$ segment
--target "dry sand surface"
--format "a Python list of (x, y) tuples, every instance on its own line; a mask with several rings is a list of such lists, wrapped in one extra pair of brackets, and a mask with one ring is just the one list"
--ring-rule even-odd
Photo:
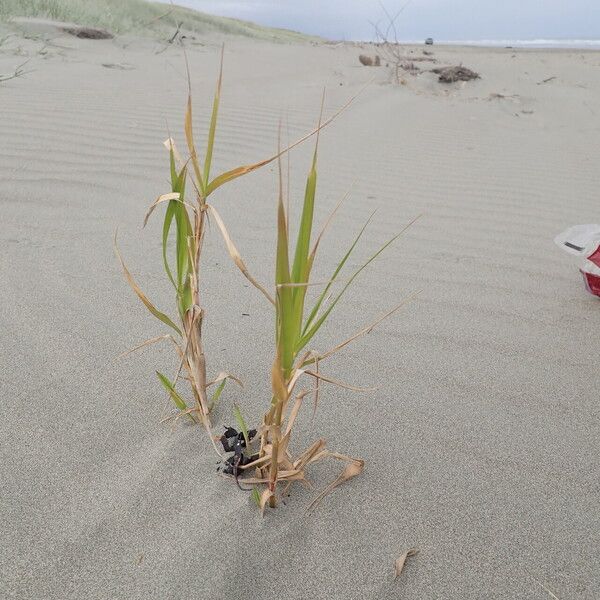
[[(323, 350), (416, 290), (423, 289), (419, 299), (330, 364), (328, 373), (360, 385), (381, 386), (363, 395), (325, 387), (314, 424), (306, 414), (296, 440), (299, 447), (322, 435), (333, 449), (366, 459), (366, 472), (328, 497), (312, 515), (304, 510), (317, 491), (295, 488), (287, 504), (261, 518), (248, 496), (217, 475), (210, 445), (198, 427), (160, 423), (169, 408), (152, 371), (174, 369), (172, 351), (160, 347), (119, 360), (117, 354), (164, 330), (144, 310), (125, 283), (111, 248), (117, 224), (122, 252), (135, 275), (156, 304), (165, 309), (173, 303), (160, 263), (160, 217), (141, 231), (142, 216), (153, 198), (168, 190), (167, 156), (162, 145), (169, 127), (181, 146), (186, 84), (182, 48), (139, 39), (85, 41), (55, 33), (50, 42), (11, 36), (0, 47), (0, 74), (7, 74), (27, 58), (26, 75), (0, 83), (1, 331), (1, 597), (47, 599), (217, 598), (596, 599), (600, 597), (599, 368), (600, 303), (585, 292), (575, 265), (551, 241), (567, 225), (600, 221), (600, 53), (433, 47), (440, 64), (464, 64), (482, 73), (481, 80), (443, 87), (432, 73), (407, 79), (407, 85), (390, 86), (386, 69), (361, 67), (356, 46), (279, 45), (227, 38), (217, 170), (266, 157), (275, 148), (279, 119), (291, 140), (314, 125), (324, 85), (329, 114), (374, 76), (374, 81), (322, 137), (319, 218), (325, 215), (348, 188), (353, 190), (326, 242), (319, 273), (324, 278), (370, 211), (378, 210), (355, 264), (420, 212), (424, 217), (361, 278), (316, 344)], [(231, 402), (239, 401), (249, 420), (256, 422), (269, 399), (272, 313), (260, 294), (243, 283), (213, 230), (205, 269), (209, 371), (230, 370), (247, 382), (244, 392), (229, 388), (216, 417), (218, 425), (231, 422)], [(261, 281), (271, 282), (276, 184), (273, 168), (234, 183), (213, 198), (252, 270)], [(217, 68), (219, 40), (211, 38), (188, 44), (198, 131), (205, 123)], [(300, 203), (310, 148), (292, 152), (292, 203)], [(394, 582), (393, 560), (411, 546), (421, 549)], [(312, 471), (317, 489), (336, 476), (338, 465), (321, 465)]]

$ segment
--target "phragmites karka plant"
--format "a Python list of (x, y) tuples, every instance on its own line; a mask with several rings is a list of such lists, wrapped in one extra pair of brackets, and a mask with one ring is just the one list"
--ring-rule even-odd
[[(311, 507), (341, 483), (359, 474), (363, 468), (364, 461), (327, 450), (324, 439), (319, 439), (295, 457), (291, 454), (290, 441), (295, 422), (304, 398), (313, 393), (315, 409), (319, 399), (321, 381), (354, 390), (365, 390), (342, 383), (320, 371), (321, 363), (373, 328), (400, 308), (403, 302), (363, 329), (326, 352), (319, 353), (307, 348), (340, 299), (361, 271), (398, 237), (402, 231), (386, 243), (343, 283), (340, 291), (332, 295), (332, 289), (370, 220), (364, 225), (328, 281), (323, 284), (311, 282), (311, 274), (321, 239), (341, 203), (334, 210), (313, 242), (312, 236), (317, 177), (318, 133), (352, 103), (352, 99), (326, 121), (322, 121), (323, 105), (317, 128), (267, 159), (227, 171), (211, 178), (211, 168), (221, 93), (223, 54), (221, 62), (203, 160), (198, 156), (192, 128), (192, 98), (189, 92), (185, 120), (185, 134), (189, 156), (184, 162), (171, 137), (165, 142), (170, 158), (171, 191), (161, 195), (152, 203), (144, 219), (144, 226), (158, 205), (166, 205), (162, 230), (162, 254), (165, 273), (174, 290), (177, 319), (173, 319), (157, 308), (142, 291), (127, 268), (115, 242), (115, 250), (128, 283), (151, 314), (171, 329), (169, 333), (147, 340), (134, 348), (130, 352), (164, 340), (173, 344), (179, 360), (175, 375), (171, 379), (157, 371), (158, 378), (179, 411), (177, 416), (183, 415), (205, 427), (216, 451), (222, 457), (217, 441), (230, 456), (224, 462), (224, 473), (251, 486), (253, 498), (263, 511), (266, 506), (276, 506), (280, 484), (284, 485), (283, 494), (294, 481), (307, 481), (305, 471), (310, 464), (330, 456), (347, 464), (339, 477), (320, 493)], [(209, 379), (202, 337), (203, 322), (201, 264), (204, 238), (209, 218), (215, 223), (235, 264), (243, 274), (275, 308), (275, 357), (271, 371), (272, 399), (261, 425), (249, 431), (239, 409), (236, 405), (233, 412), (240, 430), (228, 427), (222, 436), (212, 435), (211, 411), (220, 398), (227, 380), (242, 384), (235, 376), (223, 371)], [(274, 161), (279, 160), (279, 195), (277, 213), (277, 244), (275, 260), (275, 292), (272, 296), (249, 272), (217, 211), (208, 199), (221, 186)], [(280, 156), (315, 134), (317, 138), (311, 168), (309, 172), (293, 258), (289, 240), (289, 215), (284, 204)], [(312, 285), (324, 287), (310, 311), (306, 311), (307, 288)], [(192, 399), (176, 387), (181, 380), (188, 381)], [(300, 390), (301, 382), (308, 378), (315, 382), (311, 388)]]
[[(193, 421), (202, 423), (209, 433), (216, 451), (221, 455), (211, 431), (210, 413), (222, 393), (228, 379), (241, 384), (238, 378), (226, 372), (221, 372), (212, 379), (207, 377), (207, 367), (202, 338), (204, 315), (201, 302), (202, 281), (200, 271), (204, 238), (208, 221), (211, 217), (221, 233), (232, 260), (248, 280), (274, 302), (266, 290), (250, 275), (217, 210), (208, 200), (217, 189), (231, 181), (265, 166), (313, 135), (317, 130), (312, 131), (286, 148), (264, 160), (232, 169), (212, 178), (211, 167), (218, 117), (222, 83), (223, 50), (207, 137), (207, 145), (203, 160), (198, 156), (192, 125), (192, 106), (191, 87), (188, 96), (184, 128), (189, 157), (184, 161), (170, 136), (164, 143), (170, 154), (171, 191), (161, 195), (151, 204), (144, 218), (144, 227), (157, 207), (166, 203), (162, 232), (162, 254), (165, 273), (174, 290), (178, 318), (174, 319), (160, 310), (148, 299), (127, 268), (119, 250), (115, 233), (114, 247), (127, 281), (149, 312), (169, 328), (169, 333), (145, 341), (128, 352), (132, 352), (164, 340), (172, 343), (179, 358), (179, 365), (172, 379), (157, 371), (158, 378), (180, 412)], [(189, 382), (193, 398), (190, 402), (176, 389), (184, 371), (183, 379)], [(325, 126), (347, 107), (348, 103), (320, 127)], [(243, 422), (237, 406), (235, 412), (238, 423)], [(189, 180), (192, 184), (193, 194), (189, 193)], [(192, 194), (193, 200), (187, 199)]]
[[(414, 220), (383, 245), (350, 276), (336, 294), (331, 294), (331, 289), (367, 227), (371, 216), (361, 229), (348, 250), (339, 262), (329, 280), (324, 283), (311, 283), (312, 271), (321, 240), (342, 202), (338, 204), (313, 242), (312, 235), (317, 179), (317, 152), (321, 122), (320, 118), (311, 168), (307, 177), (303, 206), (294, 250), (290, 245), (289, 215), (284, 202), (281, 164), (279, 159), (279, 195), (277, 207), (277, 243), (275, 261), (275, 356), (271, 372), (272, 396), (270, 406), (257, 430), (252, 432), (259, 441), (258, 453), (253, 454), (247, 431), (242, 431), (247, 449), (240, 453), (237, 469), (243, 472), (255, 469), (254, 477), (243, 478), (244, 483), (254, 485), (252, 495), (263, 512), (267, 504), (274, 508), (277, 503), (277, 485), (283, 484), (283, 496), (294, 481), (307, 482), (305, 471), (308, 465), (328, 457), (345, 462), (346, 466), (338, 477), (316, 497), (308, 508), (314, 508), (322, 498), (346, 481), (360, 474), (364, 466), (363, 460), (328, 450), (324, 439), (318, 439), (302, 452), (294, 457), (290, 450), (290, 440), (296, 419), (304, 399), (310, 393), (314, 394), (313, 417), (319, 399), (320, 383), (325, 382), (344, 388), (357, 391), (369, 390), (348, 385), (322, 373), (320, 369), (321, 363), (358, 338), (370, 332), (375, 326), (398, 310), (409, 298), (357, 333), (325, 352), (319, 353), (307, 348), (338, 302), (360, 273), (410, 226)], [(310, 311), (306, 311), (307, 288), (312, 285), (324, 287)], [(314, 387), (298, 390), (304, 375), (313, 380)]]

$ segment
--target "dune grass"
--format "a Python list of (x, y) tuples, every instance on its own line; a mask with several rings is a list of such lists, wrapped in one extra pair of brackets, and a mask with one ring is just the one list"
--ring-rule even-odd
[[(164, 141), (169, 154), (171, 190), (160, 195), (150, 206), (144, 218), (144, 226), (159, 206), (165, 206), (162, 233), (163, 265), (167, 280), (173, 288), (177, 318), (162, 311), (146, 296), (128, 269), (118, 248), (116, 233), (114, 247), (127, 282), (150, 313), (169, 329), (168, 333), (149, 339), (135, 347), (132, 352), (162, 341), (172, 342), (179, 359), (179, 366), (172, 380), (157, 370), (157, 377), (182, 415), (203, 424), (209, 434), (217, 453), (221, 454), (212, 435), (210, 414), (221, 395), (226, 382), (230, 380), (242, 385), (238, 378), (226, 372), (220, 372), (210, 381), (207, 375), (207, 364), (202, 337), (204, 314), (202, 307), (202, 289), (201, 266), (205, 236), (209, 219), (213, 220), (222, 236), (233, 262), (250, 282), (261, 291), (271, 303), (275, 302), (264, 288), (250, 275), (215, 206), (208, 202), (209, 197), (223, 185), (263, 167), (312, 135), (314, 131), (272, 156), (256, 163), (240, 166), (213, 177), (211, 172), (213, 151), (220, 104), (223, 58), (221, 53), (221, 63), (208, 129), (206, 149), (203, 156), (199, 155), (194, 138), (191, 91), (188, 96), (184, 128), (188, 151), (187, 160), (183, 159), (171, 138)], [(181, 378), (189, 383), (192, 399), (186, 398), (176, 388)], [(193, 190), (189, 193), (189, 181)]]
[[(360, 337), (370, 332), (374, 327), (400, 309), (410, 298), (405, 300), (377, 320), (327, 351), (320, 353), (310, 349), (311, 343), (338, 303), (354, 282), (359, 274), (403, 233), (414, 221), (410, 223), (385, 243), (352, 274), (340, 282), (340, 274), (369, 224), (371, 217), (364, 224), (326, 282), (311, 282), (311, 276), (321, 241), (343, 200), (335, 208), (313, 241), (312, 235), (317, 183), (317, 164), (319, 133), (323, 125), (320, 117), (312, 162), (306, 181), (304, 199), (297, 229), (297, 240), (294, 248), (290, 242), (290, 216), (284, 198), (281, 165), (279, 160), (279, 196), (277, 208), (277, 240), (275, 256), (275, 357), (271, 371), (272, 397), (270, 406), (259, 429), (260, 449), (254, 460), (242, 466), (242, 470), (256, 468), (256, 477), (244, 479), (245, 483), (256, 485), (252, 494), (263, 512), (267, 504), (273, 508), (294, 481), (307, 482), (306, 467), (319, 460), (331, 458), (347, 463), (339, 476), (316, 497), (309, 508), (315, 507), (319, 501), (338, 486), (361, 473), (364, 466), (363, 460), (328, 450), (324, 439), (318, 439), (295, 458), (290, 450), (290, 441), (296, 419), (306, 396), (313, 394), (313, 419), (319, 399), (321, 382), (356, 391), (373, 391), (343, 383), (320, 371), (320, 366), (329, 358)], [(307, 290), (311, 285), (322, 289), (310, 311), (306, 305)], [(313, 383), (313, 388), (298, 389), (306, 378)], [(283, 494), (278, 494), (277, 484), (284, 484)], [(342, 284), (338, 292), (333, 291), (338, 283)]]
[(159, 35), (174, 29), (175, 25), (181, 23), (181, 30), (200, 34), (214, 32), (236, 35), (259, 39), (283, 42), (305, 41), (316, 39), (293, 31), (264, 27), (248, 22), (229, 18), (210, 15), (186, 8), (163, 3), (140, 0), (0, 0), (0, 21), (8, 21), (15, 17), (35, 17), (75, 23), (79, 25), (107, 29), (115, 34), (132, 33), (143, 35)]
[[(201, 158), (197, 150), (192, 127), (192, 99), (189, 93), (184, 126), (188, 155), (184, 161), (171, 138), (164, 143), (169, 151), (171, 190), (159, 196), (151, 205), (144, 219), (144, 225), (159, 206), (165, 207), (162, 233), (163, 265), (167, 280), (173, 288), (177, 318), (173, 318), (160, 310), (146, 297), (127, 268), (118, 249), (115, 234), (115, 250), (128, 282), (150, 313), (168, 328), (170, 332), (139, 344), (134, 350), (165, 340), (173, 344), (179, 359), (178, 370), (172, 379), (157, 371), (157, 377), (181, 415), (204, 425), (218, 454), (222, 456), (216, 442), (220, 441), (225, 451), (235, 454), (224, 461), (239, 487), (238, 475), (254, 472), (254, 476), (242, 478), (262, 512), (267, 505), (273, 507), (294, 481), (307, 482), (306, 467), (319, 460), (332, 458), (345, 462), (344, 471), (312, 502), (311, 507), (339, 485), (361, 473), (364, 465), (362, 460), (328, 450), (324, 439), (318, 439), (296, 457), (291, 454), (290, 441), (295, 422), (305, 397), (314, 393), (314, 418), (322, 382), (357, 391), (368, 391), (341, 382), (319, 369), (326, 360), (375, 327), (405, 304), (405, 300), (369, 325), (327, 351), (318, 353), (310, 349), (311, 343), (338, 303), (362, 271), (402, 234), (411, 223), (385, 243), (348, 277), (341, 280), (341, 274), (371, 219), (364, 224), (326, 282), (314, 282), (310, 279), (320, 243), (341, 203), (334, 210), (316, 237), (312, 235), (317, 183), (317, 164), (319, 133), (351, 103), (352, 99), (325, 122), (322, 118), (323, 106), (317, 127), (299, 140), (264, 160), (232, 169), (213, 177), (211, 167), (219, 110), (223, 64), (223, 54), (207, 136), (207, 146)], [(202, 338), (204, 319), (201, 268), (204, 240), (210, 220), (221, 235), (231, 259), (244, 276), (261, 292), (275, 311), (275, 356), (271, 371), (272, 397), (261, 424), (255, 429), (248, 429), (238, 405), (232, 412), (241, 431), (228, 427), (224, 436), (213, 436), (210, 415), (229, 379), (241, 384), (235, 376), (223, 371), (209, 380)], [(221, 187), (276, 160), (279, 167), (279, 194), (277, 206), (275, 265), (275, 287), (273, 295), (250, 274), (211, 197)], [(289, 198), (284, 202), (281, 156), (316, 133), (316, 142), (299, 220), (295, 248), (290, 243)], [(307, 291), (310, 285), (322, 289), (312, 307), (307, 308)], [(188, 393), (177, 390), (182, 379), (190, 385)], [(307, 379), (315, 385), (298, 391)], [(252, 445), (259, 440), (260, 448), (256, 451)]]

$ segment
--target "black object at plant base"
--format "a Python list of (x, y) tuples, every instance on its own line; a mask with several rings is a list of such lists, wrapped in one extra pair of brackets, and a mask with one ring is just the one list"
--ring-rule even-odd
[[(231, 456), (227, 458), (222, 467), (223, 473), (235, 476), (237, 480), (239, 466), (243, 466), (252, 462), (258, 458), (258, 455), (247, 456), (245, 453), (246, 447), (246, 441), (244, 437), (243, 432), (239, 432), (235, 429), (231, 427), (226, 427), (223, 435), (221, 436), (220, 441), (225, 452), (234, 452)], [(248, 440), (251, 441), (256, 435), (256, 429), (248, 430)]]

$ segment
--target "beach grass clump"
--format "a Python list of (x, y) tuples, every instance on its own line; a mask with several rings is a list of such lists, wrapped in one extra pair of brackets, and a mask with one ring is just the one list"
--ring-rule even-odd
[[(149, 312), (169, 329), (168, 333), (147, 340), (130, 350), (135, 351), (162, 341), (172, 342), (179, 360), (178, 367), (172, 379), (157, 370), (157, 377), (179, 411), (177, 417), (186, 416), (192, 421), (202, 423), (209, 433), (215, 449), (220, 453), (211, 430), (211, 411), (219, 400), (228, 379), (242, 385), (240, 379), (223, 370), (210, 379), (207, 374), (207, 364), (202, 337), (204, 314), (202, 306), (202, 292), (201, 264), (203, 256), (203, 247), (209, 218), (215, 223), (223, 239), (230, 257), (241, 272), (274, 305), (274, 300), (263, 286), (250, 274), (217, 209), (207, 200), (222, 186), (267, 165), (315, 133), (311, 132), (271, 157), (255, 163), (240, 166), (213, 177), (211, 167), (220, 106), (223, 66), (223, 51), (220, 66), (208, 129), (206, 150), (201, 158), (198, 152), (193, 133), (192, 95), (189, 91), (184, 126), (188, 157), (184, 161), (171, 137), (164, 142), (169, 154), (171, 189), (158, 197), (150, 206), (144, 218), (144, 226), (158, 207), (165, 207), (162, 230), (162, 261), (166, 277), (174, 292), (176, 316), (170, 316), (156, 307), (139, 286), (126, 265), (118, 248), (115, 233), (115, 252), (121, 264), (126, 280)], [(177, 387), (182, 378), (189, 383), (191, 399), (186, 397)]]
[[(311, 350), (312, 342), (341, 299), (362, 271), (399, 237), (410, 224), (386, 242), (348, 277), (342, 280), (341, 275), (373, 215), (363, 225), (327, 281), (319, 283), (312, 280), (313, 269), (321, 241), (342, 201), (335, 208), (317, 235), (313, 238), (313, 225), (316, 199), (319, 132), (330, 123), (351, 103), (353, 98), (327, 120), (323, 121), (323, 101), (318, 125), (314, 130), (267, 159), (232, 169), (213, 177), (211, 170), (221, 93), (223, 53), (207, 135), (207, 146), (201, 158), (198, 152), (192, 126), (192, 98), (189, 92), (184, 125), (188, 154), (186, 161), (181, 157), (171, 137), (164, 142), (169, 152), (171, 189), (157, 198), (150, 206), (144, 219), (144, 225), (159, 206), (165, 206), (162, 230), (162, 260), (166, 278), (173, 289), (176, 318), (158, 309), (142, 291), (125, 264), (115, 241), (115, 250), (128, 283), (151, 314), (169, 328), (169, 333), (144, 341), (134, 351), (165, 339), (173, 344), (179, 360), (175, 376), (170, 378), (157, 370), (158, 379), (178, 410), (177, 418), (183, 416), (204, 425), (219, 456), (218, 440), (226, 453), (234, 452), (224, 463), (223, 473), (232, 475), (239, 487), (239, 476), (251, 487), (253, 497), (263, 512), (267, 505), (273, 507), (294, 481), (307, 481), (305, 468), (317, 461), (331, 457), (346, 463), (342, 473), (312, 502), (311, 507), (337, 486), (361, 473), (364, 465), (363, 460), (328, 450), (324, 439), (318, 439), (296, 456), (291, 453), (290, 440), (299, 411), (306, 396), (313, 393), (314, 417), (320, 394), (320, 384), (325, 383), (357, 391), (369, 390), (346, 384), (320, 370), (324, 362), (398, 310), (404, 301), (369, 325), (324, 353)], [(212, 434), (211, 413), (229, 379), (241, 385), (239, 378), (222, 371), (211, 379), (207, 376), (207, 363), (202, 336), (204, 321), (201, 269), (204, 241), (209, 220), (215, 224), (235, 265), (275, 309), (275, 356), (270, 373), (272, 397), (261, 424), (254, 429), (248, 428), (238, 405), (232, 410), (239, 430), (229, 426), (221, 437)], [(279, 193), (277, 205), (277, 238), (275, 256), (275, 289), (273, 295), (251, 275), (210, 197), (221, 187), (274, 161), (279, 161)], [(315, 134), (316, 143), (306, 185), (295, 245), (290, 244), (290, 216), (284, 200), (281, 156)], [(307, 305), (307, 291), (310, 286), (320, 286), (321, 291), (312, 307)], [(183, 379), (189, 383), (189, 392), (181, 392), (177, 384)], [(302, 388), (308, 378), (313, 387)], [(253, 472), (254, 477), (242, 477)]]
[[(275, 356), (271, 371), (272, 396), (270, 405), (257, 432), (260, 446), (257, 454), (240, 466), (241, 471), (255, 470), (255, 476), (244, 479), (244, 483), (256, 485), (252, 493), (262, 512), (267, 505), (275, 507), (278, 501), (278, 485), (283, 484), (282, 496), (286, 494), (289, 487), (294, 481), (306, 482), (306, 468), (313, 463), (329, 457), (346, 463), (342, 472), (311, 504), (309, 508), (315, 507), (322, 498), (344, 482), (360, 474), (364, 466), (363, 460), (328, 450), (324, 439), (318, 439), (295, 457), (290, 450), (291, 437), (298, 414), (304, 400), (309, 394), (313, 394), (313, 418), (316, 411), (322, 382), (357, 391), (369, 391), (369, 389), (348, 385), (322, 372), (320, 368), (325, 361), (355, 340), (369, 332), (379, 323), (397, 311), (406, 300), (366, 327), (327, 351), (320, 353), (310, 349), (311, 343), (340, 300), (361, 272), (400, 236), (411, 223), (385, 243), (343, 282), (340, 290), (333, 294), (333, 286), (339, 282), (342, 270), (355, 249), (372, 216), (365, 223), (327, 281), (323, 283), (313, 283), (311, 278), (320, 243), (341, 203), (337, 205), (314, 240), (312, 234), (316, 197), (318, 141), (322, 122), (320, 118), (312, 163), (307, 177), (304, 197), (295, 246), (290, 243), (290, 218), (284, 200), (281, 164), (279, 164), (279, 196), (277, 206), (277, 240), (275, 258)], [(321, 286), (322, 290), (312, 307), (307, 306), (307, 289), (313, 285)], [(300, 389), (307, 378), (312, 381), (312, 387)]]
[[(206, 149), (202, 158), (198, 154), (192, 126), (192, 98), (189, 92), (184, 127), (189, 157), (184, 161), (178, 151), (172, 138), (166, 140), (165, 145), (169, 151), (171, 190), (159, 196), (150, 206), (144, 218), (144, 226), (158, 206), (166, 206), (162, 230), (162, 258), (166, 277), (174, 292), (176, 317), (170, 316), (158, 309), (148, 298), (132, 276), (119, 251), (115, 233), (115, 250), (128, 283), (151, 314), (169, 328), (169, 333), (147, 340), (132, 350), (136, 350), (164, 340), (172, 343), (179, 359), (179, 365), (173, 378), (169, 378), (159, 371), (156, 375), (182, 416), (203, 424), (211, 434), (210, 413), (222, 394), (226, 382), (231, 379), (241, 385), (239, 378), (222, 371), (209, 381), (202, 337), (203, 323), (201, 263), (208, 220), (212, 216), (224, 238), (229, 252), (238, 267), (255, 286), (262, 288), (249, 274), (216, 208), (208, 203), (208, 199), (218, 188), (275, 160), (276, 155), (254, 164), (241, 166), (212, 177), (211, 170), (221, 93), (223, 54), (221, 63), (208, 131)], [(190, 387), (192, 399), (187, 399), (176, 389), (183, 373)]]

